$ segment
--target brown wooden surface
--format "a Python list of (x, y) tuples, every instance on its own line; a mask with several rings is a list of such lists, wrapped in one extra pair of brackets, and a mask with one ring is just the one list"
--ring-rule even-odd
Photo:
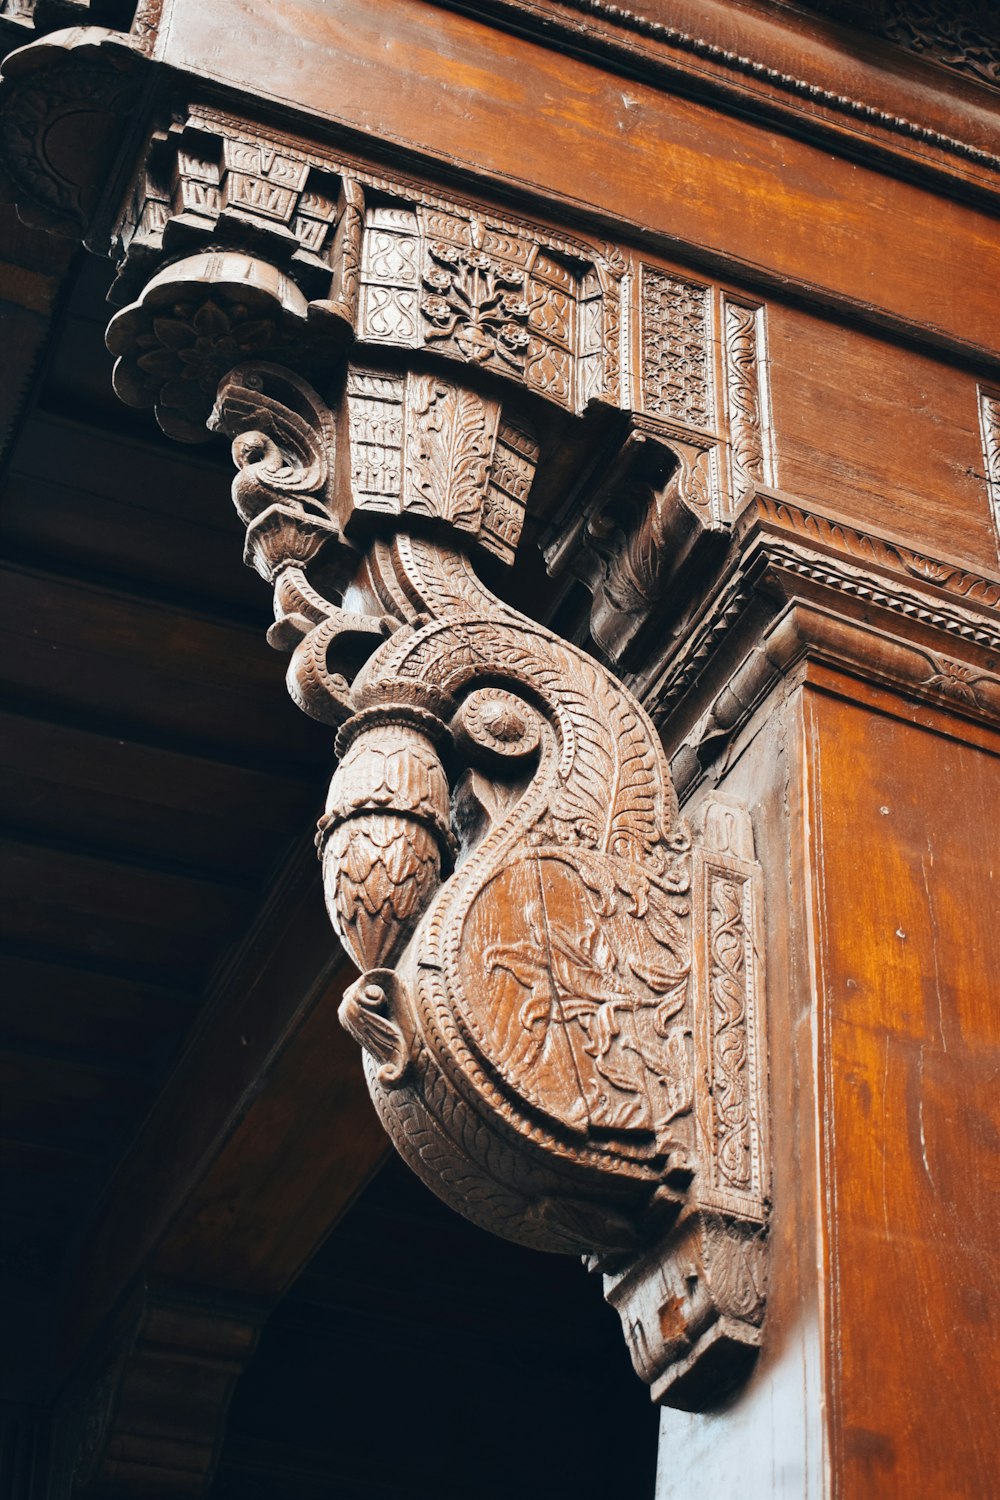
[[(411, 172), (423, 161), (441, 163), (509, 193), (529, 192), (592, 225), (629, 226), (661, 242), (697, 247), (698, 254), (723, 259), (731, 276), (763, 274), (772, 286), (790, 285), (826, 301), (875, 310), (881, 318), (969, 348), (996, 348), (997, 327), (992, 289), (1000, 278), (1000, 251), (989, 215), (744, 119), (723, 117), (706, 105), (634, 82), (462, 16), (404, 0), (284, 0), (250, 13), (238, 0), (220, 0), (209, 8), (194, 0), (174, 0), (159, 50), (167, 63), (371, 138), (393, 153), (409, 153)], [(265, 54), (270, 58), (266, 74), (248, 62)], [(237, 26), (242, 45), (230, 45)]]
[[(0, 818), (7, 845), (0, 1038), (4, 1394), (39, 1398), (143, 1272), (215, 1299), (250, 1297), (254, 1316), (293, 1279), (381, 1159), (382, 1144), (333, 1016), (343, 978), (330, 970), (329, 934), (307, 877), (263, 965), (248, 944), (235, 965), (225, 955), (255, 925), (287, 844), (313, 820), (329, 768), (330, 740), (285, 703), (281, 661), (263, 646), (267, 594), (241, 564), (224, 443), (190, 457), (113, 403), (102, 336), (107, 268), (93, 260), (61, 282), (72, 252), (15, 227), (5, 216), (0, 314), (11, 355), (0, 384), (0, 427), (10, 426), (34, 391), (2, 478), (3, 778)], [(783, 68), (922, 122), (901, 148), (905, 130), (804, 102), (796, 120), (744, 71), (739, 98), (720, 80), (724, 63), (662, 62), (663, 43), (632, 30), (633, 61), (609, 50), (610, 20), (592, 60), (481, 21), (514, 5), (282, 0), (266, 7), (180, 0), (166, 6), (160, 53), (230, 108), (294, 133), (315, 132), (416, 179), (425, 175), (639, 251), (639, 258), (765, 295), (778, 488), (788, 497), (986, 572), (997, 567), (975, 387), (997, 387), (999, 247), (988, 194), (965, 191), (996, 171), (922, 140), (924, 124), (994, 150), (1000, 129), (990, 89), (821, 18), (758, 3), (704, 5), (704, 36), (738, 52), (768, 35)], [(744, 1396), (711, 1416), (664, 1418), (661, 1500), (741, 1487), (767, 1495), (982, 1500), (998, 1473), (989, 1313), (996, 1294), (996, 759), (985, 722), (998, 681), (997, 651), (976, 638), (977, 623), (948, 644), (981, 675), (976, 692), (918, 643), (911, 705), (861, 683), (880, 672), (877, 644), (840, 679), (811, 663), (803, 699), (780, 687), (708, 773), (751, 809), (766, 879), (774, 1160), (773, 1276), (764, 1353)], [(218, 1493), (299, 1496), (363, 1478), (373, 1447), (360, 1424), (332, 1445), (320, 1393), (337, 1400), (342, 1320), (324, 1321), (307, 1360), (297, 1339), (352, 1258), (350, 1234), (302, 1291), (246, 1388)], [(390, 1214), (371, 1235), (383, 1256), (366, 1294), (378, 1317), (411, 1232)], [(865, 602), (859, 625), (898, 662), (915, 617)], [(408, 1326), (403, 1293), (390, 1311), (396, 1369), (444, 1318), (436, 1306)], [(497, 1334), (515, 1389), (532, 1331), (513, 1325)], [(648, 0), (648, 16), (695, 27), (698, 6)], [(955, 714), (925, 706), (935, 673), (951, 682)], [(573, 630), (587, 616), (573, 585), (559, 583)], [(513, 581), (543, 607), (536, 559)], [(734, 634), (718, 651), (734, 669), (749, 640)], [(444, 1232), (434, 1273), (463, 1250)], [(439, 1389), (461, 1380), (443, 1352)], [(841, 649), (835, 610), (822, 654)], [(840, 539), (853, 568), (865, 550)], [(55, 336), (38, 367), (53, 308)], [(362, 1312), (357, 1346), (372, 1345)]]
[(810, 693), (806, 713), (823, 1125), (824, 1234), (828, 1288), (826, 1351), (831, 1386), (830, 1447), (836, 1497), (973, 1496), (991, 1494), (1000, 1471), (1000, 1431), (995, 1420), (995, 1379), (1000, 1353), (992, 1307), (1000, 1290), (998, 1127), (1000, 917), (996, 832), (1000, 822), (1000, 740), (978, 735), (970, 745), (960, 721), (905, 710), (841, 684), (841, 696)]
[(983, 482), (983, 458), (974, 378), (960, 366), (873, 336), (846, 322), (821, 318), (773, 299), (768, 306), (768, 345), (779, 485), (782, 489), (865, 528), (882, 529), (936, 555), (953, 556), (996, 572), (1000, 543)]
[[(774, 1240), (767, 1345), (747, 1389), (725, 1411), (703, 1417), (663, 1412), (657, 1500), (682, 1500), (699, 1484), (732, 1485), (736, 1474), (753, 1494), (827, 1494), (846, 1500), (905, 1495), (970, 1499), (992, 1493), (1000, 1460), (993, 1417), (997, 1335), (987, 1309), (1000, 1273), (997, 1160), (997, 875), (994, 853), (1000, 798), (1000, 744), (994, 732), (812, 665), (800, 694), (772, 698), (746, 726), (722, 776), (724, 792), (751, 802), (767, 884), (768, 989), (775, 1155)], [(822, 1389), (829, 1390), (827, 1421), (820, 1418)]]

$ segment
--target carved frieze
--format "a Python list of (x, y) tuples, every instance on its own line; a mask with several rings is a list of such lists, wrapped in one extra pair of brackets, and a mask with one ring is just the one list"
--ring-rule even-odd
[(812, 0), (815, 6), (845, 23), (862, 27), (912, 52), (983, 83), (1000, 87), (1000, 27), (992, 0), (867, 0)]
[(293, 278), (306, 297), (315, 331), (334, 321), (365, 345), (428, 352), (518, 381), (528, 392), (577, 413), (594, 400), (620, 403), (622, 267), (589, 245), (419, 189), (402, 179), (391, 180), (276, 133), (271, 139), (226, 115), (198, 108), (182, 124), (154, 134), (115, 234), (122, 260), (117, 296), (121, 301), (138, 291), (166, 252), (228, 243), (236, 235)]

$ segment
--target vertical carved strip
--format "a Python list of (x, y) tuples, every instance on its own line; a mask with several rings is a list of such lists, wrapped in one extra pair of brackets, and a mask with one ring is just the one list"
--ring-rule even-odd
[(752, 497), (757, 486), (774, 480), (771, 472), (766, 393), (763, 388), (762, 327), (763, 309), (727, 299), (724, 303), (724, 352), (726, 375), (726, 406), (731, 448), (731, 468), (734, 509), (738, 514)]
[(696, 895), (703, 946), (698, 1068), (703, 1087), (698, 1114), (699, 1152), (705, 1174), (699, 1198), (711, 1206), (751, 1214), (759, 1212), (767, 1191), (764, 1131), (763, 1018), (760, 1012), (759, 946), (756, 937), (757, 905), (755, 888), (758, 868), (753, 861), (749, 832), (739, 827), (746, 815), (719, 805), (710, 811), (704, 846), (697, 851)]
[(985, 474), (992, 515), (1000, 553), (1000, 394), (979, 388), (979, 409)]
[(643, 265), (641, 272), (640, 306), (643, 410), (651, 415), (707, 429), (715, 427), (713, 383), (710, 354), (711, 324), (710, 288)]

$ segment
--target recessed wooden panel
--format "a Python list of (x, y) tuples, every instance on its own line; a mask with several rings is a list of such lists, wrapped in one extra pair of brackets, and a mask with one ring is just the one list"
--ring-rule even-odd
[(831, 1374), (830, 1441), (839, 1497), (870, 1500), (991, 1495), (1000, 1469), (1000, 1434), (995, 1415), (996, 1376), (1000, 1355), (994, 1311), (1000, 1291), (1000, 1174), (998, 1168), (1000, 1012), (994, 1000), (1000, 963), (1000, 877), (996, 833), (1000, 823), (1000, 757), (963, 741), (960, 720), (948, 734), (850, 702), (815, 694), (808, 705), (822, 1073), (828, 1270), (827, 1348)]
[(984, 474), (975, 377), (969, 372), (854, 328), (821, 319), (773, 301), (767, 313), (771, 388), (780, 488), (865, 527), (883, 528), (913, 546), (997, 570), (999, 556)]

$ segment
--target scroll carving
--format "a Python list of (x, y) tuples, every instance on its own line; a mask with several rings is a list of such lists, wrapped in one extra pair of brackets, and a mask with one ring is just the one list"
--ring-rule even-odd
[(628, 665), (635, 657), (678, 572), (726, 537), (726, 530), (719, 514), (719, 451), (715, 440), (676, 425), (635, 416), (619, 449), (595, 475), (590, 476), (585, 493), (575, 492), (556, 526), (545, 555), (550, 571), (557, 574), (569, 566), (587, 585), (593, 597), (590, 626), (594, 640), (615, 664)]
[[(345, 168), (285, 140), (250, 140), (217, 116), (158, 137), (119, 231), (123, 292), (173, 247), (180, 252), (110, 324), (117, 391), (186, 440), (205, 422), (232, 441), (235, 505), (247, 528), (245, 558), (275, 591), (269, 643), (288, 655), (287, 688), (304, 712), (338, 730), (338, 763), (316, 837), (330, 922), (362, 974), (343, 999), (342, 1022), (361, 1047), (372, 1101), (400, 1153), (440, 1196), (481, 1225), (526, 1245), (588, 1256), (621, 1311), (639, 1372), (661, 1400), (705, 1405), (743, 1372), (761, 1340), (767, 1168), (762, 1135), (746, 1134), (763, 1105), (763, 1053), (756, 1039), (760, 946), (738, 936), (753, 929), (752, 851), (705, 845), (682, 821), (659, 739), (646, 714), (607, 667), (504, 602), (482, 582), (473, 560), (513, 561), (544, 445), (585, 452), (586, 407), (596, 399), (619, 401), (625, 262), (551, 233)], [(685, 338), (701, 374), (678, 395), (666, 388), (675, 346), (666, 341), (658, 415), (633, 417), (618, 475), (635, 482), (634, 511), (583, 509), (604, 583), (606, 631), (624, 650), (645, 622), (672, 568), (720, 530), (720, 439), (711, 422), (710, 293), (699, 289)], [(641, 1308), (657, 1275), (685, 1289), (669, 1320), (648, 1322)], [(708, 848), (721, 881), (707, 906), (697, 893)], [(755, 1158), (752, 1179), (716, 1181), (745, 1150)], [(728, 891), (739, 896), (723, 930), (719, 914)], [(248, 234), (253, 253), (230, 248)]]
[(726, 401), (730, 440), (730, 462), (734, 512), (739, 515), (759, 485), (774, 482), (770, 457), (769, 435), (765, 404), (766, 396), (760, 376), (763, 310), (726, 297), (723, 305), (726, 378)]

